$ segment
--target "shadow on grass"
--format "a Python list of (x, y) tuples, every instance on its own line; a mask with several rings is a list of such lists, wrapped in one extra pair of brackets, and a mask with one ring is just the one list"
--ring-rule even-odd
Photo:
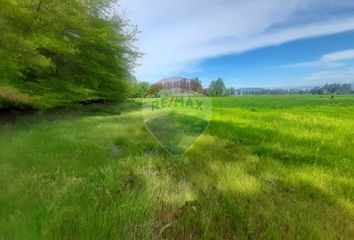
[[(77, 158), (87, 165), (87, 159), (101, 159), (94, 168), (110, 163), (117, 167), (103, 167), (84, 178), (54, 177), (60, 181), (52, 186), (55, 193), (62, 184), (65, 191), (71, 191), (71, 196), (64, 193), (54, 203), (50, 202), (44, 210), (41, 229), (43, 233), (54, 234), (58, 239), (82, 237), (84, 227), (88, 240), (94, 229), (100, 231), (95, 238), (110, 239), (128, 235), (133, 239), (149, 238), (184, 239), (285, 239), (293, 238), (304, 239), (328, 238), (333, 239), (353, 239), (353, 212), (341, 204), (342, 200), (352, 201), (352, 189), (350, 183), (337, 181), (333, 176), (332, 184), (342, 192), (339, 193), (318, 185), (305, 178), (288, 178), (284, 169), (290, 169), (294, 175), (303, 168), (308, 167), (315, 169), (331, 169), (337, 165), (326, 157), (316, 155), (314, 150), (318, 146), (325, 147), (315, 140), (307, 141), (283, 134), (279, 131), (246, 126), (237, 126), (231, 123), (219, 121), (212, 122), (207, 133), (211, 135), (212, 140), (208, 142), (199, 142), (181, 159), (171, 158), (157, 147), (152, 138), (148, 139), (146, 131), (142, 134), (143, 125), (138, 115), (98, 120), (108, 124), (107, 128), (83, 128), (94, 136), (95, 131), (99, 131), (104, 138), (103, 130), (113, 135), (111, 126), (118, 122), (118, 137), (113, 143), (127, 148), (126, 155), (120, 161), (107, 159), (107, 163), (102, 161), (102, 155), (92, 156), (90, 152), (86, 159)], [(84, 116), (108, 116), (140, 109), (138, 104), (131, 108), (128, 102), (127, 109), (123, 106), (114, 107), (110, 110), (97, 109), (86, 113), (76, 112), (67, 115), (77, 120)], [(49, 180), (38, 175), (33, 181), (34, 194), (23, 198), (37, 200), (35, 196), (44, 196), (41, 183)], [(164, 197), (174, 198), (175, 193), (183, 195), (189, 189), (191, 197), (184, 197), (177, 203), (167, 202)], [(331, 146), (326, 148), (324, 154), (330, 157), (334, 154), (344, 155)], [(159, 187), (155, 183), (159, 181), (163, 182), (162, 175), (171, 181)], [(85, 146), (88, 150), (97, 147), (93, 137), (88, 139), (93, 145)], [(73, 145), (67, 135), (63, 133), (61, 141)], [(139, 170), (148, 168), (149, 175), (145, 176)], [(134, 159), (134, 155), (150, 159), (149, 164), (141, 158)], [(302, 152), (295, 152), (294, 149), (302, 149), (303, 144), (307, 148)], [(79, 143), (84, 139), (78, 136), (73, 139)], [(69, 167), (63, 161), (62, 171)], [(87, 125), (95, 125), (96, 121), (88, 121)], [(152, 190), (148, 182), (154, 180)], [(19, 190), (20, 199), (25, 195)], [(148, 232), (154, 227), (155, 233)]]
[[(178, 185), (184, 182), (191, 186), (195, 197), (178, 205), (162, 204), (157, 215), (158, 231), (165, 239), (202, 239), (207, 238), (236, 239), (277, 239), (294, 238), (303, 239), (327, 237), (331, 239), (339, 238), (350, 239), (354, 236), (353, 226), (354, 218), (353, 214), (348, 206), (343, 205), (343, 201), (353, 202), (352, 186), (346, 182), (342, 182), (337, 179), (339, 163), (334, 162), (329, 160), (331, 153), (340, 154), (333, 148), (326, 149), (324, 156), (317, 155), (305, 140), (294, 138), (274, 130), (263, 129), (247, 126), (239, 127), (227, 122), (213, 121), (207, 131), (215, 139), (207, 143), (200, 142), (177, 163), (177, 160), (167, 159), (163, 162), (165, 171), (174, 181), (173, 185)], [(307, 178), (296, 177), (297, 171), (302, 171), (306, 166), (317, 170), (324, 169), (336, 171), (330, 180), (332, 187), (324, 188), (314, 182), (309, 174)], [(311, 146), (322, 145), (312, 139)], [(246, 186), (251, 184), (255, 186), (251, 190)], [(301, 149), (296, 153), (291, 149)], [(289, 170), (293, 176), (288, 175)], [(342, 189), (339, 191), (332, 188)], [(306, 146), (307, 150), (302, 147)]]
[(132, 111), (136, 111), (141, 109), (141, 104), (137, 101), (132, 100), (128, 100), (121, 103), (97, 103), (88, 105), (84, 105), (76, 104), (75, 105), (63, 108), (55, 108), (41, 111), (37, 111), (30, 109), (27, 111), (17, 111), (16, 109), (7, 111), (3, 110), (0, 111), (0, 123), (14, 123), (18, 120), (28, 119), (29, 120), (55, 120), (67, 118), (83, 117), (92, 115), (99, 116), (103, 116), (115, 114), (127, 113)]
[(79, 105), (75, 105), (71, 107), (58, 109), (53, 109), (41, 112), (33, 112), (25, 114), (21, 113), (17, 113), (14, 115), (8, 115), (0, 116), (0, 129), (2, 132), (13, 129), (16, 131), (20, 129), (25, 129), (32, 128), (39, 124), (56, 121), (78, 120), (85, 117), (104, 116), (117, 116), (123, 113), (127, 113), (137, 111), (141, 109), (141, 103), (131, 100), (122, 103), (112, 104), (94, 104), (85, 106)]
[(196, 166), (192, 163), (183, 165), (181, 170), (176, 170), (179, 174), (170, 174), (177, 176), (174, 184), (178, 185), (181, 181), (181, 176), (185, 176), (183, 180), (190, 183), (196, 196), (193, 200), (187, 200), (183, 205), (161, 205), (157, 215), (158, 231), (165, 239), (235, 239), (287, 239), (291, 238), (308, 239), (322, 238), (326, 236), (332, 239), (337, 238), (350, 239), (353, 235), (353, 216), (348, 208), (344, 208), (339, 202), (338, 196), (327, 192), (307, 181), (301, 181), (291, 182), (281, 178), (269, 181), (263, 177), (267, 174), (276, 174), (277, 169), (271, 169), (267, 171), (248, 174), (255, 178), (260, 187), (257, 191), (250, 193), (234, 190), (219, 189), (222, 184), (222, 173), (211, 169), (208, 162), (204, 162), (204, 168), (197, 164), (199, 168), (196, 172)]
[(146, 125), (150, 131), (154, 136), (161, 144), (164, 147), (173, 155), (182, 155), (197, 139), (204, 131), (208, 125), (207, 121), (197, 117), (176, 113), (171, 113), (164, 116), (160, 116), (152, 119), (146, 122)]

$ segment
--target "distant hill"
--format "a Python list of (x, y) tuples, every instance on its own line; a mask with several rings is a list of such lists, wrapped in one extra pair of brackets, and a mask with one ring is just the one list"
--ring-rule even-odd
[(158, 81), (162, 83), (169, 82), (178, 82), (186, 80), (189, 81), (187, 80), (192, 80), (190, 79), (178, 76), (174, 76), (176, 77), (165, 78)]

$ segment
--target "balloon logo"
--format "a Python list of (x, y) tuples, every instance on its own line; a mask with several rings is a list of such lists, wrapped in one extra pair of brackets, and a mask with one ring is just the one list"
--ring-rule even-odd
[(181, 78), (172, 78), (162, 80), (151, 86), (146, 93), (143, 100), (142, 109), (144, 121), (146, 127), (154, 138), (173, 156), (180, 156), (190, 149), (195, 142), (204, 132), (207, 128), (211, 119), (212, 113), (212, 104), (211, 100), (205, 93), (199, 81), (191, 79)]

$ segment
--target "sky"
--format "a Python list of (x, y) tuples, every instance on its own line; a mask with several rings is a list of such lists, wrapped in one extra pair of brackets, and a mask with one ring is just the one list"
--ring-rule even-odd
[(209, 0), (120, 0), (117, 10), (130, 20), (130, 24), (137, 25), (139, 30), (136, 45), (143, 54), (134, 72), (139, 81), (148, 81), (152, 83), (164, 78), (176, 76), (191, 77), (198, 77), (206, 87), (211, 81), (221, 77), (229, 87), (305, 87), (318, 86), (327, 83), (339, 83), (354, 82), (354, 0)]

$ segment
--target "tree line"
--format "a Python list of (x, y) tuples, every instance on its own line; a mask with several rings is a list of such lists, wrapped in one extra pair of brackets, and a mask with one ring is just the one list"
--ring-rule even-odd
[(320, 87), (316, 87), (310, 90), (309, 92), (313, 94), (349, 94), (354, 92), (354, 91), (351, 84), (339, 84), (335, 83), (333, 84), (325, 84), (324, 86)]
[[(222, 78), (218, 78), (210, 83), (208, 87), (204, 89), (204, 93), (209, 96), (223, 96), (244, 95), (248, 95), (269, 94), (273, 95), (290, 94), (312, 94), (316, 95), (333, 94), (354, 94), (354, 92), (352, 84), (344, 83), (346, 84), (339, 84), (335, 83), (331, 84), (326, 84), (322, 87), (318, 87), (302, 89), (276, 89), (254, 88), (249, 88), (237, 89), (233, 87), (227, 88)], [(144, 97), (145, 94), (152, 85), (147, 82), (136, 82), (133, 86), (133, 90), (130, 97), (137, 98)], [(198, 81), (200, 83), (202, 82), (198, 79), (200, 78), (193, 78), (192, 80)]]
[(117, 4), (117, 0), (0, 0), (0, 107), (15, 105), (27, 105), (34, 108), (46, 108), (67, 105), (82, 101), (122, 101), (128, 96), (132, 79), (132, 70), (137, 56), (139, 55), (133, 45), (135, 40), (135, 32), (122, 17), (113, 11)]
[(312, 94), (317, 95), (332, 94), (353, 94), (354, 90), (352, 84), (347, 83), (341, 84), (336, 83), (328, 84), (323, 85), (325, 86), (303, 89), (273, 89), (255, 88), (251, 88), (237, 89), (233, 87), (227, 88), (224, 83), (222, 78), (218, 78), (217, 80), (211, 82), (208, 88), (206, 89), (208, 94), (211, 96), (225, 96), (230, 95), (253, 94), (271, 94), (275, 95), (280, 94)]

